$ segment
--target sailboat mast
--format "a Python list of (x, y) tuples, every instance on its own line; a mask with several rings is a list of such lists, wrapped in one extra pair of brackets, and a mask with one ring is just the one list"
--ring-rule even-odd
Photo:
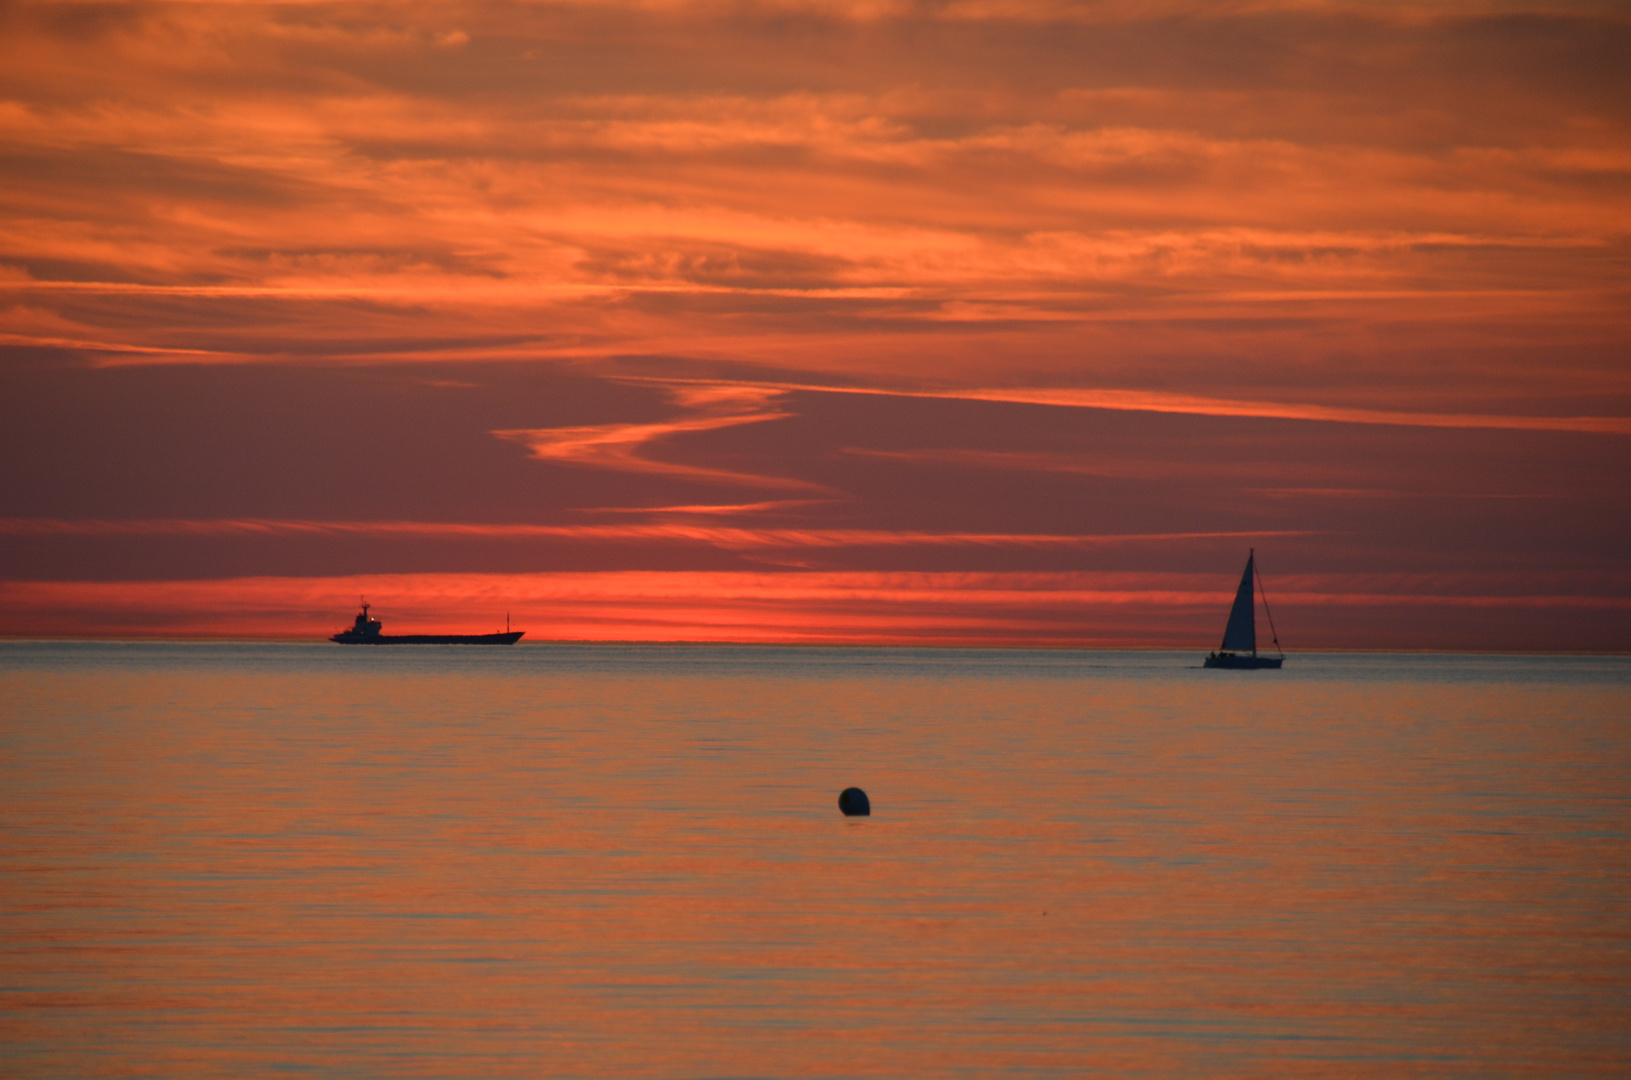
[(1257, 577), (1257, 590), (1261, 594), (1266, 616), (1270, 623), (1272, 640), (1278, 652), (1283, 656), (1283, 649), (1278, 642), (1277, 633), (1272, 617), (1272, 612), (1267, 601), (1266, 592), (1262, 585), (1260, 573)]
[(1257, 658), (1257, 645), (1255, 629), (1255, 605), (1250, 598), (1252, 588), (1257, 580), (1255, 565), (1255, 548), (1249, 548), (1249, 554), (1247, 568), (1245, 573), (1248, 602), (1251, 606), (1252, 648), (1252, 658)]

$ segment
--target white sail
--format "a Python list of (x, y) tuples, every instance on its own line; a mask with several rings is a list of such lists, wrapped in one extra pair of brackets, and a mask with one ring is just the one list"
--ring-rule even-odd
[(1254, 552), (1249, 557), (1228, 620), (1221, 648), (1230, 652), (1256, 652), (1253, 584), (1254, 576)]

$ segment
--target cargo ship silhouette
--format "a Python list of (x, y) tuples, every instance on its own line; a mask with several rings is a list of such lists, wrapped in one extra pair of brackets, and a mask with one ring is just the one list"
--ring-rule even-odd
[(509, 631), (508, 626), (509, 618), (506, 614), (506, 631), (499, 633), (468, 635), (446, 634), (402, 635), (383, 635), (381, 621), (369, 616), (369, 604), (362, 601), (361, 612), (356, 616), (353, 626), (332, 636), (329, 641), (344, 644), (428, 644), (513, 645), (526, 631)]

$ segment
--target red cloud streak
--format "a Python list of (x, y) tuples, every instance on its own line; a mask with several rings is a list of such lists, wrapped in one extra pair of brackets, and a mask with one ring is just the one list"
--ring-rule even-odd
[(1297, 531), (1116, 534), (937, 533), (899, 530), (738, 528), (685, 523), (549, 525), (392, 521), (355, 522), (246, 519), (234, 520), (98, 520), (0, 519), (0, 535), (37, 536), (152, 536), (331, 535), (507, 540), (546, 539), (579, 539), (613, 541), (669, 540), (701, 543), (725, 549), (932, 546), (1088, 547), (1159, 541), (1308, 535)]
[[(1232, 595), (1231, 581), (1221, 576), (1156, 574), (712, 573), (615, 572), (611, 573), (498, 575), (442, 574), (299, 579), (265, 578), (192, 582), (16, 582), (0, 586), (0, 633), (14, 636), (223, 637), (320, 640), (339, 626), (359, 595), (365, 595), (397, 630), (480, 631), (510, 614), (531, 640), (752, 642), (802, 644), (909, 644), (1201, 648), (1212, 645)], [(1520, 620), (1559, 628), (1557, 648), (1581, 647), (1566, 627), (1619, 625), (1617, 647), (1626, 648), (1631, 598), (1429, 592), (1394, 578), (1301, 578), (1283, 583), (1273, 596), (1280, 632), (1291, 648), (1350, 647), (1486, 648), (1504, 621)], [(1479, 610), (1481, 630), (1443, 614)], [(1401, 638), (1391, 627), (1407, 620), (1415, 629)]]

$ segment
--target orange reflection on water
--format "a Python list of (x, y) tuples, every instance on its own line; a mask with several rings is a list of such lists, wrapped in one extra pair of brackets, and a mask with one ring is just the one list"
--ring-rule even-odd
[[(19, 1075), (332, 1073), (418, 1076), (975, 1075), (1614, 1076), (1627, 1061), (1627, 998), (1626, 661), (1300, 658), (1275, 680), (1190, 670), (1169, 656), (617, 647), (362, 654), (313, 646), (12, 646), (4, 648), (3, 866), (9, 989), (0, 1025)], [(840, 818), (835, 794), (853, 782), (872, 793), (872, 819)]]

